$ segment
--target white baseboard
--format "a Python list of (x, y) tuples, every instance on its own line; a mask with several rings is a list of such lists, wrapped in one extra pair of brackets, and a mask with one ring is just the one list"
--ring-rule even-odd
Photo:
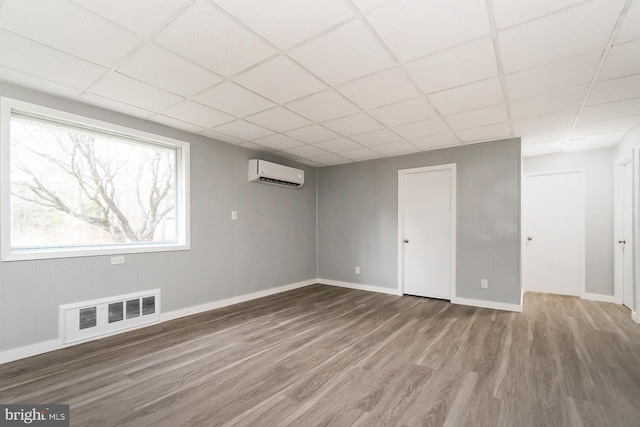
[(238, 296), (190, 307), (185, 308), (163, 313), (161, 317), (160, 321), (163, 322), (204, 312), (252, 300), (295, 289), (308, 286), (319, 282), (315, 279), (308, 280), (252, 293)]
[[(172, 311), (161, 314), (160, 321), (147, 325), (143, 325), (122, 331), (118, 331), (94, 338), (99, 339), (104, 337), (127, 332), (133, 330), (155, 325), (159, 323), (227, 306), (283, 292), (307, 286), (318, 283), (317, 278), (295, 283), (226, 299), (187, 308)], [(93, 340), (93, 339), (84, 340), (67, 344), (63, 344), (61, 339), (57, 339), (33, 344), (3, 351), (0, 351), (0, 365), (6, 363), (25, 358), (76, 345)]]
[(327, 279), (318, 278), (316, 282), (322, 284), (353, 289), (388, 294), (393, 295), (400, 296), (402, 295), (397, 289), (368, 285), (346, 282), (338, 281)]
[(580, 297), (583, 299), (595, 301), (604, 302), (615, 303), (615, 298), (614, 296), (598, 294), (590, 293), (585, 293)]
[(640, 316), (636, 311), (632, 311), (632, 318), (636, 323), (640, 324)]
[(45, 353), (63, 348), (62, 342), (58, 339), (47, 341), (16, 348), (7, 350), (0, 352), (0, 364), (2, 364), (29, 357), (36, 355)]
[(472, 299), (456, 297), (451, 300), (452, 303), (457, 304), (470, 306), (508, 311), (517, 312), (522, 312), (523, 310), (522, 305), (505, 303), (491, 301)]

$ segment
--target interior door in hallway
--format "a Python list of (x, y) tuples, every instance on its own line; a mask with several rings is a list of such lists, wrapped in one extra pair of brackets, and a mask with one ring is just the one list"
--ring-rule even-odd
[(523, 219), (525, 243), (524, 278), (525, 290), (530, 291), (579, 296), (584, 291), (585, 221), (584, 182), (583, 173), (579, 171), (527, 175), (525, 178)]
[(407, 294), (444, 299), (451, 299), (455, 278), (455, 191), (456, 173), (455, 164), (444, 165), (399, 171), (399, 220), (400, 258), (399, 267), (401, 275), (402, 292)]

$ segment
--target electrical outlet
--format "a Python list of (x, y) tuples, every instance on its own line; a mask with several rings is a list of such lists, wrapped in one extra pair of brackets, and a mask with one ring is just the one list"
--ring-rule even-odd
[(125, 262), (125, 257), (123, 256), (112, 256), (110, 261), (112, 265), (117, 265), (126, 263)]
[(361, 267), (357, 266), (355, 268), (355, 274), (360, 274), (360, 268)]
[(233, 220), (237, 220), (237, 211), (231, 211), (231, 219)]
[(485, 289), (488, 288), (488, 280), (486, 279), (481, 279), (481, 288)]

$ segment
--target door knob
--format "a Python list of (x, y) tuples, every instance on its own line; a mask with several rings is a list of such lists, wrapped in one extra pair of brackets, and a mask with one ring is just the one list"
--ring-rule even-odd
[(527, 239), (527, 241), (531, 241), (534, 239), (530, 236), (528, 236)]
[(618, 243), (621, 244), (626, 244), (626, 240), (619, 240)]
[(409, 243), (409, 240), (405, 239), (404, 242), (405, 243)]

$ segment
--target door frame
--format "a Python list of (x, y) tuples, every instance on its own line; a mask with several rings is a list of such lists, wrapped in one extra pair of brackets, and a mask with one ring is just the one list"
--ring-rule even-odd
[[(623, 204), (624, 197), (622, 184), (625, 184), (624, 179), (624, 169), (628, 164), (632, 162), (632, 156), (630, 155), (620, 159), (615, 162), (614, 177), (614, 240), (613, 244), (614, 248), (614, 302), (617, 304), (623, 304), (623, 259), (620, 253), (619, 248), (618, 240), (622, 234), (623, 228), (623, 213), (624, 209)], [(631, 164), (632, 170), (632, 188), (633, 186), (633, 177), (634, 173), (633, 164)], [(634, 273), (635, 268), (632, 262), (632, 277), (636, 276)], [(632, 218), (632, 235), (634, 227)], [(632, 212), (634, 204), (632, 199)]]
[(524, 272), (524, 265), (527, 256), (525, 239), (527, 238), (528, 232), (525, 215), (526, 204), (531, 202), (528, 199), (527, 182), (527, 178), (533, 178), (542, 176), (557, 175), (578, 174), (580, 178), (582, 187), (581, 214), (583, 217), (583, 223), (584, 227), (582, 233), (582, 249), (580, 252), (580, 265), (581, 263), (579, 298), (586, 299), (586, 232), (587, 228), (586, 219), (586, 183), (585, 174), (583, 169), (571, 169), (569, 170), (546, 171), (524, 174), (523, 185), (522, 235), (523, 253), (523, 275), (522, 284), (523, 294), (528, 289)]
[(450, 256), (451, 262), (451, 268), (450, 275), (451, 279), (450, 290), (450, 302), (456, 300), (456, 246), (457, 216), (456, 212), (457, 198), (457, 184), (456, 163), (445, 164), (398, 170), (398, 291), (404, 296), (404, 246), (403, 242), (404, 238), (403, 234), (404, 226), (404, 209), (403, 202), (405, 193), (404, 184), (404, 179), (407, 175), (441, 171), (446, 170), (450, 172), (451, 180), (450, 192), (451, 200), (451, 252)]

